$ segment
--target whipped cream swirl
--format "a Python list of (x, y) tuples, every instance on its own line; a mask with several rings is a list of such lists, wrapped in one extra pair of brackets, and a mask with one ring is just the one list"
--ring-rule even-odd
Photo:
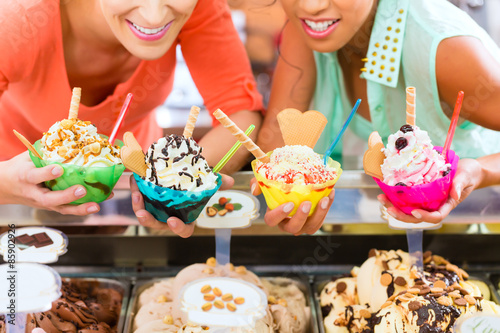
[(151, 145), (146, 154), (146, 163), (148, 168), (146, 174), (146, 179), (159, 186), (170, 188), (175, 190), (190, 191), (200, 191), (213, 189), (217, 183), (217, 177), (212, 171), (204, 157), (201, 154), (203, 149), (191, 138), (187, 138), (177, 135), (170, 135), (159, 140)]
[(65, 119), (51, 126), (48, 132), (44, 133), (41, 140), (43, 157), (44, 160), (88, 167), (105, 167), (122, 163), (120, 157), (120, 148), (117, 146), (112, 146), (107, 139), (100, 136), (97, 132), (97, 128), (88, 121), (84, 121), (72, 119)]

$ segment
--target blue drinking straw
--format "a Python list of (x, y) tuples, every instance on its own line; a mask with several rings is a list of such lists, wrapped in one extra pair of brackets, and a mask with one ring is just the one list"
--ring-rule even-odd
[(361, 99), (358, 99), (353, 108), (348, 118), (345, 122), (341, 130), (335, 139), (326, 152), (324, 156), (324, 164), (326, 165), (328, 160), (328, 156), (329, 158), (332, 152), (333, 152), (334, 148), (342, 136), (349, 124), (357, 110), (361, 102)]

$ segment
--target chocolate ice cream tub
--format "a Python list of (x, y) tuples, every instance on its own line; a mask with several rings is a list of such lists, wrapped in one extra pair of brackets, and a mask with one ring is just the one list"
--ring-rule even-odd
[[(279, 285), (285, 283), (295, 284), (303, 294), (306, 301), (306, 313), (309, 317), (309, 322), (304, 333), (319, 333), (316, 309), (314, 302), (310, 281), (308, 276), (297, 276), (284, 278), (276, 276), (259, 276), (260, 279), (264, 279)], [(139, 308), (139, 298), (142, 293), (156, 283), (156, 282), (169, 280), (174, 278), (175, 276), (167, 277), (144, 280), (138, 280), (132, 289), (131, 295), (126, 314), (125, 324), (123, 332), (126, 333), (134, 333), (134, 320)]]
[(94, 288), (105, 289), (112, 289), (117, 291), (122, 297), (121, 310), (120, 308), (118, 320), (116, 327), (117, 329), (117, 333), (122, 333), (125, 322), (125, 318), (127, 307), (129, 300), (130, 288), (131, 286), (130, 281), (123, 279), (115, 279), (92, 277), (66, 277), (62, 276), (62, 281), (70, 282), (78, 285), (83, 288), (88, 288), (89, 291), (96, 289)]
[[(320, 303), (320, 296), (321, 292), (324, 288), (329, 282), (334, 281), (339, 278), (350, 276), (349, 273), (342, 275), (340, 274), (328, 276), (315, 276), (312, 285), (314, 303), (316, 308), (315, 311), (317, 314), (317, 322), (319, 329), (319, 333), (325, 333), (326, 331), (324, 325), (324, 318)], [(490, 280), (487, 275), (481, 274), (474, 274), (469, 277), (468, 281), (474, 282), (480, 289), (483, 294), (488, 293), (490, 295), (489, 299), (497, 304), (500, 304), (500, 299), (498, 296), (498, 292)], [(500, 283), (500, 274), (497, 277), (498, 280), (491, 280)], [(484, 298), (488, 299), (487, 297)]]

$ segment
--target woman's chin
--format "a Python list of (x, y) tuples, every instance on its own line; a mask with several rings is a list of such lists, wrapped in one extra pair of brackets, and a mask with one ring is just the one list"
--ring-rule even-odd
[(169, 49), (169, 46), (168, 48), (163, 45), (161, 46), (151, 46), (147, 47), (141, 46), (142, 47), (137, 46), (133, 46), (129, 47), (125, 46), (130, 53), (134, 56), (141, 59), (146, 60), (155, 60), (160, 58), (164, 56)]

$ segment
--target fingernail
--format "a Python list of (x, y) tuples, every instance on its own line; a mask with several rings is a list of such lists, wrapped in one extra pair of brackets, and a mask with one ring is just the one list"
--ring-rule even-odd
[(327, 208), (329, 201), (329, 199), (328, 198), (324, 198), (323, 200), (322, 198), (321, 205), (321, 209), (325, 210)]
[(377, 199), (380, 203), (384, 205), (385, 203), (385, 199), (384, 201), (381, 197), (377, 197)]
[(173, 218), (172, 220), (169, 220), (168, 223), (171, 229), (176, 229), (178, 225), (177, 220), (176, 222)]
[(305, 213), (309, 213), (311, 209), (312, 204), (310, 203), (312, 202), (307, 202), (303, 204), (302, 211)]
[(422, 218), (422, 215), (416, 211), (412, 211), (411, 213), (415, 218), (420, 219)]
[(256, 184), (253, 184), (251, 187), (251, 194), (254, 195), (255, 187), (256, 189)]
[(138, 218), (139, 223), (143, 224), (145, 217), (145, 216), (138, 214), (136, 214), (137, 220)]
[(335, 196), (335, 190), (332, 190), (330, 194), (329, 195), (329, 199), (333, 201)]
[(288, 203), (283, 207), (283, 211), (284, 213), (288, 213), (292, 211), (294, 209), (294, 205), (291, 201), (290, 203)]
[(455, 188), (455, 192), (456, 191), (458, 196), (458, 200), (460, 199), (461, 195), (462, 188), (461, 185), (457, 185)]
[(53, 168), (51, 172), (53, 174), (51, 175), (58, 176), (62, 175), (62, 168), (58, 166), (57, 166)]
[(140, 203), (139, 202), (140, 198), (138, 194), (133, 194), (132, 196), (132, 200), (134, 204)]
[(86, 192), (84, 188), (83, 187), (79, 187), (75, 190), (74, 195), (77, 197), (82, 197), (84, 196)]
[(395, 218), (396, 218), (396, 214), (392, 211), (390, 210), (386, 211), (388, 212), (388, 214)]
[(99, 210), (98, 209), (96, 206), (92, 206), (88, 208), (87, 211), (87, 212), (91, 214), (91, 213), (95, 213)]

